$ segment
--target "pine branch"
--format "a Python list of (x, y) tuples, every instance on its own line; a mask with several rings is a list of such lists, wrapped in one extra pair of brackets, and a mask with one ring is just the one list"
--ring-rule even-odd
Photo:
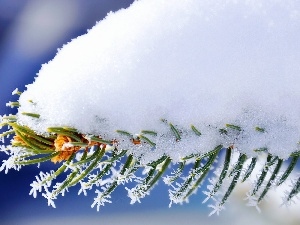
[[(41, 173), (31, 185), (32, 189), (30, 193), (35, 197), (39, 191), (48, 200), (48, 204), (55, 207), (54, 200), (60, 195), (64, 195), (65, 191), (77, 185), (81, 186), (80, 192), (86, 193), (87, 190), (92, 190), (95, 185), (102, 187), (102, 191), (96, 190), (97, 195), (91, 207), (97, 206), (97, 210), (106, 203), (111, 203), (111, 194), (117, 188), (130, 182), (136, 184), (133, 188), (129, 189), (125, 186), (132, 203), (139, 202), (150, 193), (151, 189), (161, 180), (171, 187), (169, 191), (170, 204), (188, 202), (189, 197), (197, 191), (209, 176), (209, 171), (213, 171), (217, 175), (208, 187), (209, 191), (203, 193), (207, 196), (203, 203), (211, 199), (216, 201), (216, 205), (208, 205), (213, 208), (212, 213), (220, 213), (224, 206), (237, 185), (248, 180), (253, 175), (257, 175), (258, 157), (249, 157), (245, 154), (238, 151), (233, 144), (221, 143), (212, 150), (207, 152), (197, 152), (183, 156), (179, 161), (174, 160), (171, 155), (165, 154), (156, 157), (153, 161), (143, 164), (144, 150), (140, 154), (130, 149), (120, 149), (119, 145), (120, 141), (129, 140), (133, 149), (140, 146), (149, 146), (151, 151), (155, 151), (157, 136), (167, 136), (179, 144), (184, 141), (186, 137), (193, 134), (200, 137), (204, 134), (192, 124), (189, 131), (182, 129), (164, 119), (162, 123), (169, 127), (169, 133), (161, 134), (151, 130), (143, 130), (138, 134), (134, 135), (127, 131), (121, 130), (116, 131), (120, 139), (107, 140), (100, 136), (80, 133), (75, 128), (67, 127), (49, 127), (46, 133), (42, 135), (27, 127), (18, 123), (17, 117), (12, 115), (2, 117), (1, 126), (3, 130), (1, 136), (6, 139), (14, 135), (10, 144), (5, 147), (5, 152), (9, 155), (8, 159), (3, 161), (0, 170), (17, 169), (24, 166), (43, 163), (49, 161), (62, 164), (57, 170), (46, 173)], [(251, 201), (255, 201), (256, 207), (264, 199), (270, 189), (283, 184), (291, 175), (296, 166), (299, 156), (299, 152), (294, 152), (290, 155), (290, 159), (285, 160), (269, 153), (266, 146), (252, 151), (267, 154), (264, 164), (250, 194)], [(242, 127), (234, 124), (225, 124), (224, 128), (218, 130), (220, 137), (233, 140), (238, 139), (243, 131)], [(300, 191), (299, 178), (287, 195), (286, 201), (292, 201)], [(290, 160), (289, 165), (284, 171), (280, 171), (284, 162)], [(38, 120), (40, 117), (26, 112), (25, 115)], [(261, 133), (265, 132), (265, 128), (253, 127), (257, 132)], [(65, 179), (60, 183), (54, 181), (59, 176)], [(218, 161), (225, 151), (224, 161)], [(137, 176), (141, 170), (145, 171), (142, 176)], [(213, 165), (220, 165), (219, 170)], [(187, 176), (183, 175), (189, 171)]]

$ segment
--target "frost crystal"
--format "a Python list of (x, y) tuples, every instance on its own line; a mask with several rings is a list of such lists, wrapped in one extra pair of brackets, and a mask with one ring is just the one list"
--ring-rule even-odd
[(126, 187), (125, 188), (128, 192), (128, 197), (131, 199), (130, 204), (133, 204), (137, 202), (140, 203), (141, 201), (139, 200), (145, 197), (145, 196), (150, 194), (148, 190), (148, 185), (139, 184), (135, 187), (130, 189)]
[(111, 201), (109, 199), (112, 197), (109, 195), (105, 195), (105, 196), (102, 194), (104, 193), (98, 190), (97, 190), (94, 192), (98, 195), (96, 196), (98, 197), (94, 198), (94, 201), (92, 205), (91, 206), (93, 209), (96, 204), (97, 206), (97, 211), (101, 210), (100, 209), (100, 206), (104, 206), (106, 202), (107, 203), (111, 203)]
[(248, 200), (247, 206), (255, 207), (256, 209), (260, 214), (261, 210), (259, 206), (258, 199), (258, 197), (250, 194), (251, 193), (247, 193), (245, 200)]
[(46, 192), (41, 195), (46, 198), (48, 202), (48, 206), (53, 206), (51, 207), (56, 208), (54, 201), (56, 199), (55, 195), (54, 197), (51, 192), (50, 193), (46, 187), (45, 191)]
[(49, 189), (47, 188), (51, 186), (52, 179), (51, 178), (53, 174), (53, 171), (50, 173), (47, 172), (45, 173), (41, 171), (39, 174), (39, 176), (35, 176), (36, 180), (37, 181), (33, 181), (30, 185), (32, 187), (30, 191), (29, 195), (33, 195), (34, 198), (36, 198), (37, 194), (37, 192), (42, 192), (42, 189), (46, 190), (45, 191)]
[[(6, 160), (2, 160), (2, 164), (0, 168), (0, 172), (4, 170), (5, 170), (6, 175), (10, 169), (13, 169), (18, 171), (23, 166), (19, 164), (16, 164), (17, 161), (22, 161), (22, 156), (28, 153), (21, 148), (13, 148), (10, 146), (7, 147), (9, 148), (5, 151), (10, 151), (9, 153), (10, 157)], [(3, 149), (1, 146), (1, 150)]]
[(222, 205), (218, 203), (214, 205), (209, 205), (207, 206), (213, 209), (209, 215), (210, 216), (211, 216), (216, 213), (218, 216), (220, 212), (226, 208)]

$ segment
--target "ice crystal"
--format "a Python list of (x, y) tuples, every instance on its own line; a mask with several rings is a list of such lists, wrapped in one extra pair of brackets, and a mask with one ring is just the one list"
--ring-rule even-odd
[(38, 192), (42, 192), (43, 188), (46, 192), (51, 185), (52, 181), (53, 172), (52, 170), (49, 174), (48, 172), (45, 173), (41, 171), (38, 176), (35, 176), (36, 180), (37, 181), (33, 181), (30, 185), (32, 187), (29, 193), (29, 195), (33, 195), (34, 198), (36, 198)]
[(130, 189), (126, 187), (124, 188), (126, 189), (128, 193), (128, 197), (131, 199), (130, 204), (132, 204), (137, 203), (135, 202), (141, 203), (141, 199), (145, 197), (145, 196), (150, 194), (148, 190), (148, 185), (144, 184), (139, 184), (135, 187)]
[(94, 198), (94, 201), (91, 206), (93, 209), (96, 204), (97, 208), (97, 212), (98, 211), (100, 210), (100, 206), (104, 206), (106, 202), (107, 203), (111, 203), (113, 201), (109, 200), (112, 197), (109, 195), (103, 195), (103, 192), (102, 192), (97, 189), (95, 192), (97, 195), (98, 196)]

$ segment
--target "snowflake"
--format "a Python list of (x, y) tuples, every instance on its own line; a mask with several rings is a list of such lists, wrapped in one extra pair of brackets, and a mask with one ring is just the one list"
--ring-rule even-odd
[[(63, 182), (59, 183), (61, 182), (57, 182), (53, 187), (53, 189), (52, 194), (56, 196), (55, 197), (59, 194), (61, 194), (63, 197), (65, 194), (65, 192), (68, 192), (68, 188), (66, 187), (62, 188), (62, 190), (59, 189), (63, 186), (64, 183)], [(59, 192), (56, 190), (60, 190)]]
[(244, 200), (248, 200), (247, 206), (254, 207), (255, 207), (260, 214), (261, 210), (258, 205), (259, 205), (258, 198), (259, 197), (257, 197), (253, 195), (252, 196), (249, 192), (246, 194), (246, 198), (244, 198)]
[[(0, 145), (0, 152), (3, 152), (8, 155), (9, 153), (7, 150), (5, 145)], [(1, 141), (1, 140), (0, 139), (0, 141)]]
[(13, 150), (11, 146), (8, 146), (8, 150), (10, 151), (10, 157), (6, 160), (1, 161), (3, 162), (0, 168), (0, 172), (4, 170), (5, 168), (5, 173), (7, 174), (10, 169), (20, 170), (21, 166), (22, 165), (16, 164), (15, 163), (16, 161), (20, 161), (20, 155), (21, 157), (24, 153), (22, 149), (23, 148), (13, 148)]
[(292, 204), (296, 204), (295, 203), (294, 199), (288, 200), (288, 195), (289, 197), (290, 192), (286, 190), (285, 192), (284, 190), (284, 196), (282, 197), (282, 201), (283, 201), (281, 205), (281, 207), (285, 206), (287, 208), (291, 206)]
[(216, 213), (219, 217), (219, 213), (223, 210), (225, 209), (224, 205), (219, 203), (214, 204), (216, 205), (208, 205), (208, 207), (213, 209), (209, 215), (210, 216), (211, 216)]
[(216, 201), (216, 199), (213, 195), (211, 191), (207, 192), (208, 191), (203, 191), (203, 194), (207, 196), (202, 202), (202, 203), (206, 203), (209, 199), (213, 199), (211, 200)]
[(80, 188), (78, 192), (78, 194), (79, 196), (82, 192), (84, 196), (87, 196), (87, 190), (88, 190), (92, 187), (87, 183), (89, 182), (85, 182), (81, 181), (79, 182), (80, 184)]
[(39, 176), (35, 176), (36, 180), (37, 181), (33, 181), (30, 185), (32, 187), (29, 193), (29, 195), (33, 195), (34, 198), (36, 198), (37, 194), (37, 192), (41, 192), (43, 188), (46, 190), (47, 190), (47, 188), (51, 186), (51, 179), (52, 173), (43, 173), (42, 170), (39, 174)]
[(112, 203), (109, 199), (112, 197), (109, 195), (103, 195), (103, 193), (97, 189), (97, 190), (94, 192), (98, 194), (96, 198), (94, 198), (94, 201), (92, 205), (91, 204), (91, 208), (94, 208), (95, 205), (97, 205), (97, 212), (98, 210), (99, 212), (100, 206), (104, 206), (106, 202), (108, 203)]
[(127, 169), (126, 169), (124, 173), (125, 174), (119, 174), (116, 178), (118, 184), (122, 184), (124, 185), (125, 183), (132, 182), (132, 180), (135, 180), (137, 182), (141, 181), (142, 178), (136, 176), (132, 171), (133, 170)]
[(128, 192), (128, 196), (131, 200), (130, 204), (134, 204), (136, 202), (142, 202), (139, 200), (143, 198), (147, 195), (149, 195), (148, 186), (147, 184), (140, 184), (135, 187), (131, 189), (130, 189), (126, 187), (125, 188)]
[(46, 193), (43, 193), (42, 196), (46, 198), (48, 201), (48, 206), (53, 206), (51, 207), (56, 208), (55, 204), (53, 200), (57, 199), (56, 198), (51, 192), (49, 192), (47, 188), (45, 189)]
[(171, 186), (172, 186), (172, 184), (174, 181), (175, 176), (171, 176), (167, 175), (168, 176), (163, 177), (163, 181), (166, 185)]

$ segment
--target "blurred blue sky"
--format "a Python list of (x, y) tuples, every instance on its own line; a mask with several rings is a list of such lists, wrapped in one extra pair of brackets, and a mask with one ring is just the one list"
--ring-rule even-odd
[[(130, 205), (126, 190), (119, 188), (113, 195), (113, 204), (109, 204), (98, 212), (90, 207), (95, 196), (94, 191), (89, 192), (87, 197), (77, 195), (78, 188), (74, 187), (66, 195), (56, 201), (56, 209), (47, 206), (47, 201), (41, 195), (36, 199), (29, 195), (30, 185), (40, 170), (45, 171), (51, 170), (54, 164), (45, 164), (39, 169), (34, 166), (24, 168), (20, 171), (11, 171), (6, 175), (1, 171), (0, 176), (0, 225), (27, 224), (80, 224), (84, 222), (88, 224), (158, 224), (157, 220), (162, 224), (181, 224), (186, 222), (190, 224), (242, 224), (251, 224), (255, 218), (260, 217), (253, 209), (247, 209), (247, 213), (243, 211), (238, 211), (239, 217), (233, 212), (240, 207), (232, 207), (231, 211), (226, 209), (220, 217), (207, 218), (209, 211), (206, 206), (201, 204), (203, 199), (198, 196), (193, 196), (190, 203), (183, 206), (175, 205), (168, 209), (169, 202), (166, 185), (159, 185), (153, 191), (150, 197), (146, 197), (141, 204)], [(128, 7), (134, 0), (21, 0), (0, 0), (0, 115), (14, 113), (16, 110), (5, 107), (5, 103), (11, 100), (16, 100), (16, 96), (11, 96), (11, 92), (17, 87), (21, 90), (25, 90), (25, 85), (33, 82), (35, 75), (39, 70), (42, 64), (47, 62), (55, 56), (57, 49), (74, 38), (83, 34), (98, 21), (105, 17), (108, 12)], [(256, 219), (256, 224), (268, 224), (264, 219)], [(5, 158), (4, 154), (0, 154), (0, 159)], [(273, 220), (270, 224), (276, 224)]]

